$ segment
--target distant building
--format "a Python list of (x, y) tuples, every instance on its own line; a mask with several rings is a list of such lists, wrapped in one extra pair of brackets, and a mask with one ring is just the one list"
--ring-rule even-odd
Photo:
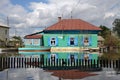
[(11, 47), (19, 47), (23, 46), (22, 42), (20, 40), (13, 37), (12, 37), (10, 38), (9, 39), (8, 46)]
[(3, 46), (7, 45), (7, 43), (9, 40), (9, 27), (1, 25), (0, 26), (0, 47)]

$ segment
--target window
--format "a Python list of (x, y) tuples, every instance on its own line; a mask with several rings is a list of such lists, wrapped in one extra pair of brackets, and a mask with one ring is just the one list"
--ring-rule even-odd
[(51, 63), (54, 64), (55, 64), (56, 56), (55, 54), (51, 54)]
[(34, 40), (33, 44), (36, 45), (38, 45), (40, 41), (38, 40), (40, 39), (34, 39)]
[(88, 46), (89, 45), (89, 41), (88, 37), (85, 37), (84, 40), (84, 46)]
[(43, 65), (44, 63), (44, 54), (40, 54), (40, 61)]
[(70, 55), (71, 62), (74, 62), (75, 58), (74, 55)]
[(7, 30), (5, 30), (5, 34), (7, 34)]
[(75, 39), (74, 38), (70, 38), (70, 45), (75, 45)]
[(84, 55), (84, 59), (87, 60), (89, 59), (89, 53), (85, 53)]
[(51, 38), (51, 43), (50, 41), (51, 45), (51, 46), (55, 46), (56, 42), (55, 38)]
[(70, 46), (78, 46), (78, 37), (76, 36), (71, 36), (73, 37), (68, 37), (68, 40), (67, 45)]
[(26, 39), (25, 42), (25, 44), (30, 45), (32, 45), (32, 39)]
[(8, 40), (6, 37), (6, 42)]

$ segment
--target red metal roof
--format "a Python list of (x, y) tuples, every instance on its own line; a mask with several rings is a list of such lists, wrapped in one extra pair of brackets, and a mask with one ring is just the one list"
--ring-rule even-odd
[(57, 23), (45, 29), (46, 30), (102, 30), (100, 28), (87, 22), (80, 19), (64, 19), (62, 20), (61, 20)]
[(38, 34), (40, 35), (27, 35), (23, 38), (28, 39), (38, 39), (42, 38), (42, 35)]

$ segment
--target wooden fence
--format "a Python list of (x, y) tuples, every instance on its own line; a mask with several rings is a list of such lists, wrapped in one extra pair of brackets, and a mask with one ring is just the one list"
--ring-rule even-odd
[(109, 68), (113, 68), (120, 69), (120, 60), (107, 60), (103, 59), (95, 60), (94, 59), (90, 60), (74, 59), (76, 60), (64, 59), (57, 59), (53, 61), (50, 59), (39, 60), (41, 59), (39, 58), (34, 58), (18, 57), (0, 57), (0, 70), (6, 69), (9, 68), (36, 68), (51, 69), (73, 69), (88, 70), (99, 70), (103, 67)]

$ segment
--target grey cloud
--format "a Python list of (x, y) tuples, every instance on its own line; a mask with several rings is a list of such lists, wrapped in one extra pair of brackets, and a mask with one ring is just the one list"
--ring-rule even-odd
[[(33, 33), (33, 31), (39, 30), (36, 28), (36, 29), (34, 28), (34, 30), (29, 27), (41, 27), (46, 26), (48, 26), (47, 27), (51, 25), (56, 22), (57, 22), (57, 18), (58, 16), (62, 16), (62, 18), (70, 18), (71, 16), (71, 9), (72, 11), (72, 17), (75, 18), (79, 18), (89, 22), (93, 24), (98, 26), (100, 25), (104, 25), (109, 27), (110, 29), (112, 26), (112, 22), (113, 22), (115, 18), (119, 18), (120, 17), (120, 13), (119, 9), (120, 5), (120, 1), (118, 0), (79, 0), (48, 0), (48, 3), (36, 2), (31, 2), (28, 7), (30, 10), (30, 12), (20, 5), (12, 5), (10, 1), (11, 0), (3, 0), (2, 4), (1, 2), (0, 5), (0, 9), (3, 8), (5, 8), (4, 9), (0, 11), (0, 15), (8, 16), (9, 14), (11, 27), (15, 27), (19, 30), (17, 31), (22, 31), (21, 35), (24, 36), (24, 35)], [(11, 34), (15, 31), (10, 30), (13, 31), (9, 34)], [(1, 21), (5, 23), (5, 21), (0, 20)], [(21, 32), (18, 32), (18, 36), (19, 34)], [(44, 28), (40, 28), (40, 30), (42, 29)], [(8, 4), (7, 6), (5, 5)]]

